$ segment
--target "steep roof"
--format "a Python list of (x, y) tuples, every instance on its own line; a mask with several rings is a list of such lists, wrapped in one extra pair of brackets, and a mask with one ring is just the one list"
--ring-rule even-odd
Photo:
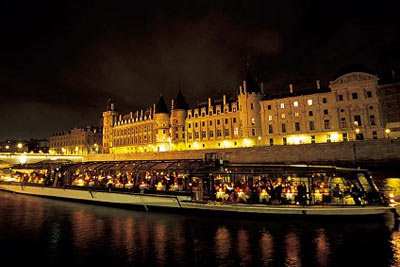
[(158, 102), (156, 106), (156, 113), (169, 113), (169, 110), (165, 101), (162, 95), (161, 94)]
[(174, 100), (174, 109), (182, 109), (187, 110), (189, 106), (185, 99), (185, 98), (182, 93), (180, 89), (179, 90), (175, 99)]

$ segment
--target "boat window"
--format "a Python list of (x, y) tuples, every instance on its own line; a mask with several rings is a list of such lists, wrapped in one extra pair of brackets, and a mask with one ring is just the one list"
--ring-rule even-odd
[(365, 177), (364, 173), (357, 173), (356, 175), (358, 180), (360, 183), (362, 187), (366, 193), (372, 192), (373, 190), (371, 186), (368, 181), (369, 180)]

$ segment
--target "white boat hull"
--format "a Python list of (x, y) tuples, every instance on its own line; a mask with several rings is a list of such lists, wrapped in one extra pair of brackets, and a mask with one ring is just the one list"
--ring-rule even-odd
[(258, 204), (235, 204), (205, 203), (191, 202), (189, 197), (185, 196), (181, 196), (142, 194), (138, 194), (115, 192), (93, 191), (78, 189), (68, 189), (52, 187), (47, 187), (0, 183), (0, 190), (24, 194), (46, 197), (50, 197), (100, 203), (142, 206), (146, 208), (151, 207), (157, 207), (174, 208), (192, 210), (215, 211), (226, 212), (259, 214), (282, 215), (298, 215), (339, 216), (354, 216), (377, 215), (382, 215), (394, 208), (387, 206), (293, 206), (273, 206)]

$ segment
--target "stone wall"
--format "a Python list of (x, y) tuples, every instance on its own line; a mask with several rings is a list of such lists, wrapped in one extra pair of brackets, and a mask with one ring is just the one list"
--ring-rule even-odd
[(201, 150), (166, 152), (154, 152), (127, 154), (108, 154), (88, 155), (84, 157), (84, 161), (143, 160), (193, 159), (200, 159), (204, 158), (206, 153), (216, 153), (218, 157), (234, 162), (249, 163), (247, 162), (260, 163), (304, 163), (333, 164), (356, 165), (386, 163), (400, 162), (400, 140), (368, 140), (362, 141), (333, 143), (294, 145), (257, 147), (247, 148), (226, 149), (210, 150)]

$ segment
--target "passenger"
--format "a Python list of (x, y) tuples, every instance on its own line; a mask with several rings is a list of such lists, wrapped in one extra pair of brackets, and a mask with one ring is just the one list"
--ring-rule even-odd
[(268, 204), (270, 204), (271, 197), (266, 190), (267, 189), (262, 189), (259, 195), (259, 202), (262, 203), (265, 201)]
[(341, 200), (343, 200), (343, 193), (339, 185), (339, 183), (337, 183), (335, 187), (331, 190), (332, 194), (332, 196), (336, 199), (334, 200), (338, 203)]
[(240, 200), (245, 201), (243, 202), (247, 203), (247, 199), (250, 197), (241, 189), (237, 191), (236, 191), (238, 195), (237, 202), (240, 202)]
[(161, 183), (163, 182), (158, 182), (158, 184), (156, 186), (156, 190), (159, 191), (163, 190), (164, 188), (163, 184)]
[(174, 184), (170, 186), (170, 191), (177, 191), (178, 189), (178, 185), (179, 184), (175, 183)]
[(274, 187), (275, 195), (274, 193), (274, 198), (277, 202), (279, 204), (283, 203), (282, 202), (282, 189), (283, 191), (282, 185), (279, 181)]

